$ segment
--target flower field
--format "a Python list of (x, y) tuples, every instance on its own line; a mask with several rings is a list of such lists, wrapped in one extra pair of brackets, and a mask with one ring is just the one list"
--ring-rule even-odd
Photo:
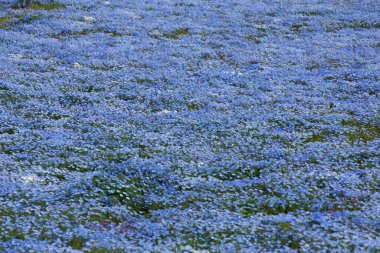
[(126, 1), (64, 0), (37, 2), (28, 9), (19, 9), (14, 0), (0, 0), (0, 252), (190, 252), (380, 252), (380, 4), (375, 0), (174, 0)]

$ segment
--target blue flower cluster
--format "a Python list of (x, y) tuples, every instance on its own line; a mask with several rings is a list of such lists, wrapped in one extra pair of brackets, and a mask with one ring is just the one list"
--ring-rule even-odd
[(57, 3), (39, 2), (27, 9), (13, 8), (14, 0), (0, 0), (0, 252), (304, 252), (379, 252), (380, 246), (380, 6), (376, 0), (350, 1), (237, 0), (141, 1), (125, 1), (61, 0)]

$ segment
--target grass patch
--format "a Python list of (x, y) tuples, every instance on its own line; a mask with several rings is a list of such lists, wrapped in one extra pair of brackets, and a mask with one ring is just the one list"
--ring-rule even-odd
[(190, 111), (199, 110), (201, 107), (201, 105), (197, 103), (193, 102), (191, 102), (187, 104), (187, 109)]
[(305, 16), (321, 16), (322, 14), (321, 12), (315, 11), (302, 11), (298, 13)]
[(76, 250), (80, 250), (84, 247), (85, 243), (87, 240), (85, 238), (81, 237), (74, 237), (68, 242), (68, 246), (69, 246)]
[(4, 134), (8, 134), (9, 135), (15, 134), (15, 132), (16, 132), (14, 128), (5, 128), (1, 129), (0, 127), (0, 135)]
[(168, 39), (180, 39), (182, 37), (186, 36), (190, 34), (190, 32), (188, 28), (180, 28), (175, 30), (170, 33), (168, 33), (164, 34), (164, 37)]
[(52, 37), (52, 38), (59, 39), (63, 37), (68, 37), (77, 38), (81, 36), (85, 36), (91, 33), (93, 33), (97, 32), (91, 29), (84, 29), (80, 31), (63, 31), (57, 34), (54, 34)]
[(314, 134), (310, 137), (305, 140), (306, 143), (323, 142), (322, 141), (326, 140), (326, 138), (328, 135), (328, 133), (323, 131), (317, 134)]
[(0, 17), (0, 24), (3, 23), (9, 22), (7, 21), (11, 18), (9, 17)]
[(294, 212), (302, 210), (303, 211), (308, 211), (309, 209), (307, 203), (303, 203), (302, 201), (299, 203), (292, 203), (289, 201), (285, 199), (283, 199), (283, 201), (275, 203), (270, 203), (269, 201), (259, 202), (261, 201), (256, 201), (252, 199), (253, 200), (249, 200), (239, 207), (240, 209), (240, 213), (248, 217), (252, 215), (254, 215), (258, 213), (264, 213), (268, 215), (271, 215), (286, 214), (290, 212)]
[(252, 35), (248, 35), (243, 38), (247, 39), (245, 40), (252, 41), (256, 44), (260, 44), (261, 42), (261, 40), (256, 37)]
[(315, 142), (322, 142), (324, 140), (324, 136), (320, 135), (313, 135), (313, 136), (307, 139), (306, 142), (306, 143)]
[(29, 7), (29, 9), (36, 10), (52, 10), (65, 8), (65, 5), (61, 4), (47, 4), (45, 5), (33, 5)]
[[(44, 10), (49, 11), (51, 10), (62, 9), (66, 7), (64, 4), (60, 3), (43, 3), (38, 1), (34, 1), (31, 6), (28, 7), (28, 9), (35, 10)], [(16, 9), (22, 8), (19, 6), (21, 5), (15, 5), (11, 8)]]
[(293, 80), (289, 81), (296, 85), (307, 86), (309, 86), (309, 83), (307, 81), (300, 79), (296, 79), (298, 80)]
[(366, 142), (374, 140), (378, 138), (380, 138), (380, 123), (375, 121), (373, 122), (362, 123), (354, 119), (355, 120), (344, 120), (341, 122), (342, 126), (349, 127), (353, 129), (353, 130), (346, 133), (351, 143), (354, 142), (361, 141)]
[(307, 70), (312, 71), (312, 70), (320, 68), (322, 66), (317, 62), (313, 61), (313, 62), (308, 63), (306, 67)]
[(141, 84), (153, 84), (154, 82), (154, 80), (147, 78), (136, 78), (135, 81), (136, 83)]
[(0, 17), (0, 29), (9, 29), (11, 25), (25, 24), (29, 24), (34, 20), (42, 18), (42, 15), (24, 15), (26, 16), (18, 15), (11, 15), (13, 16)]
[(4, 29), (8, 28), (10, 23), (11, 23), (11, 21), (15, 19), (19, 19), (23, 17), (20, 15), (11, 15), (13, 16), (8, 16), (0, 17), (0, 29)]
[(380, 28), (380, 23), (363, 20), (355, 20), (351, 22), (345, 22), (341, 21), (333, 22), (329, 24), (324, 28), (326, 32), (337, 32), (344, 29), (363, 29)]
[(101, 33), (109, 35), (113, 37), (121, 37), (130, 34), (126, 33), (126, 34), (115, 31), (103, 29), (96, 28), (92, 28), (90, 29), (83, 29), (79, 31), (74, 31), (66, 30), (52, 35), (51, 37), (55, 39), (59, 39), (68, 37), (69, 38), (77, 38), (91, 34)]
[(296, 32), (294, 33), (299, 33), (302, 29), (303, 28), (308, 26), (308, 24), (304, 23), (300, 24), (292, 24), (291, 27), (291, 31)]

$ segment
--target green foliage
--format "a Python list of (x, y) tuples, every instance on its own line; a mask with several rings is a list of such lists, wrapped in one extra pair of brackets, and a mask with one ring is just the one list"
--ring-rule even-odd
[[(44, 10), (48, 11), (53, 10), (66, 8), (66, 6), (65, 5), (61, 3), (57, 3), (53, 2), (48, 3), (37, 1), (33, 1), (31, 5), (27, 7), (28, 9), (33, 10)], [(13, 9), (17, 9), (21, 8), (21, 6), (17, 4), (13, 6)]]
[(307, 27), (309, 25), (305, 23), (300, 23), (298, 24), (292, 24), (291, 26), (291, 30), (296, 33), (299, 33), (302, 29), (303, 28)]
[(361, 141), (366, 142), (374, 140), (380, 137), (380, 127), (378, 122), (374, 121), (369, 122), (365, 123), (360, 122), (354, 119), (355, 120), (344, 120), (341, 122), (342, 126), (348, 127), (352, 130), (345, 134), (347, 135), (351, 143), (354, 142)]
[(306, 69), (311, 71), (312, 70), (317, 69), (321, 67), (320, 63), (315, 61), (311, 61), (313, 62), (308, 63), (306, 67)]
[(71, 239), (68, 243), (68, 247), (69, 246), (76, 250), (81, 250), (84, 246), (84, 245), (87, 240), (85, 238), (78, 236), (77, 238), (76, 236), (72, 238)]
[(186, 36), (190, 34), (190, 32), (188, 28), (181, 28), (177, 29), (169, 33), (164, 34), (164, 37), (168, 39), (179, 39), (184, 36)]
[(380, 23), (367, 20), (353, 20), (349, 22), (340, 21), (332, 22), (328, 24), (324, 27), (326, 32), (337, 32), (344, 29), (365, 29), (380, 28)]
[(321, 132), (317, 134), (313, 134), (312, 136), (305, 140), (306, 143), (315, 142), (320, 142), (324, 141), (327, 137), (329, 133), (324, 131)]
[(0, 17), (0, 29), (9, 29), (13, 26), (15, 26), (21, 24), (28, 24), (34, 21), (35, 20), (42, 18), (42, 15), (35, 15), (25, 14), (23, 15), (15, 14), (8, 16)]
[(259, 44), (261, 43), (261, 40), (255, 36), (251, 35), (248, 35), (244, 37), (245, 39), (249, 41), (253, 41), (254, 43)]

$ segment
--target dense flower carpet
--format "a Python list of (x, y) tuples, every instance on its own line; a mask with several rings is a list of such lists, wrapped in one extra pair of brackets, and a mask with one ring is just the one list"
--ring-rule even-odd
[(36, 2), (27, 9), (19, 8), (13, 0), (0, 0), (0, 252), (200, 252), (380, 252), (380, 3), (375, 0), (146, 0), (114, 0), (106, 1), (84, 0), (63, 0)]

